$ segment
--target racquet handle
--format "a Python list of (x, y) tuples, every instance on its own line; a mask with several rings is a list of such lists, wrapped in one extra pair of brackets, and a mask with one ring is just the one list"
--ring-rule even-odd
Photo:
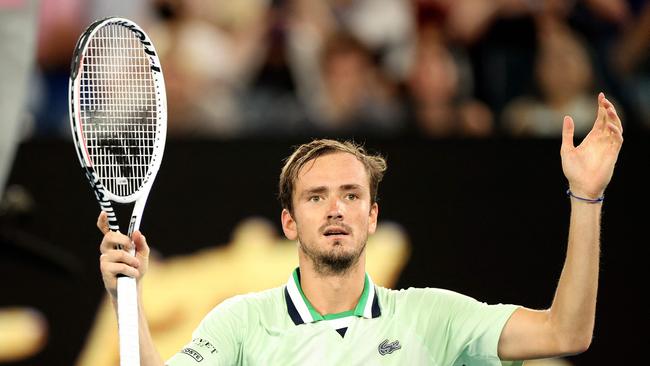
[(126, 277), (118, 277), (117, 282), (118, 327), (120, 350), (120, 366), (140, 366), (139, 351), (138, 314), (138, 307), (136, 278)]

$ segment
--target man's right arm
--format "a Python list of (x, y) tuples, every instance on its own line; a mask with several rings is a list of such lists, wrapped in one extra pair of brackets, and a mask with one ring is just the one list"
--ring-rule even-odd
[[(100, 267), (104, 284), (109, 295), (113, 306), (117, 314), (117, 276), (121, 274), (136, 278), (138, 291), (139, 341), (141, 366), (164, 366), (163, 361), (154, 345), (140, 300), (142, 296), (141, 280), (148, 268), (149, 247), (146, 242), (146, 238), (137, 230), (133, 235), (133, 244), (129, 237), (118, 232), (109, 231), (107, 216), (103, 211), (98, 218), (97, 225), (104, 235), (100, 248), (101, 253), (100, 260)], [(135, 244), (136, 255), (132, 256), (128, 252)], [(122, 245), (122, 249), (116, 249), (118, 245)]]

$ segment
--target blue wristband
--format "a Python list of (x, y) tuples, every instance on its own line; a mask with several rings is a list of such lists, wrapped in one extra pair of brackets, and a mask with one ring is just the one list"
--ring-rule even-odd
[(600, 203), (604, 201), (604, 195), (595, 199), (590, 199), (577, 196), (573, 194), (570, 190), (571, 189), (567, 189), (566, 194), (570, 197), (572, 197), (579, 200), (590, 203)]

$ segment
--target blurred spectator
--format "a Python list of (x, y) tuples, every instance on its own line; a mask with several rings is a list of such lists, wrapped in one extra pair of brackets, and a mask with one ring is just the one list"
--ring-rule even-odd
[(449, 0), (446, 24), (446, 31), (451, 40), (465, 47), (471, 59), (475, 84), (475, 97), (487, 104), (498, 117), (503, 108), (511, 99), (524, 93), (530, 89), (536, 43), (534, 19), (530, 16), (538, 11), (538, 6), (548, 1), (508, 0), (491, 1), (487, 0)]
[(268, 13), (266, 23), (268, 28), (265, 32), (263, 44), (267, 48), (258, 71), (240, 98), (239, 102), (245, 125), (244, 133), (248, 136), (292, 136), (305, 134), (309, 132), (307, 121), (306, 111), (298, 96), (295, 77), (289, 61), (288, 46), (288, 39), (290, 11), (290, 5), (283, 1), (273, 1)]
[(415, 37), (414, 21), (409, 0), (329, 0), (331, 10), (340, 30), (344, 32), (348, 32), (363, 43), (377, 59), (379, 68), (393, 79), (401, 80), (406, 77), (410, 60), (413, 50)]
[(68, 81), (70, 69), (70, 59), (79, 36), (88, 24), (84, 24), (83, 19), (87, 19), (87, 9), (82, 0), (42, 0), (39, 15), (39, 24), (37, 46), (37, 55), (38, 69), (31, 83), (34, 87), (30, 90), (30, 98), (39, 98), (31, 103), (35, 105), (32, 107), (36, 123), (34, 134), (38, 136), (70, 136), (68, 117)]
[(380, 68), (394, 79), (402, 79), (406, 76), (409, 60), (414, 44), (414, 21), (410, 1), (406, 0), (327, 0), (323, 1), (303, 0), (286, 0), (291, 10), (291, 40), (294, 62), (302, 63), (307, 62), (313, 63), (325, 41), (336, 33), (345, 33), (349, 34), (363, 44), (376, 59)]
[(458, 53), (454, 54), (447, 46), (443, 37), (440, 20), (444, 15), (436, 16), (433, 8), (420, 6), (418, 10), (419, 27), (416, 51), (408, 80), (408, 90), (417, 132), (422, 135), (429, 137), (467, 136), (482, 137), (490, 135), (493, 129), (493, 119), (490, 110), (482, 103), (471, 98), (469, 89), (472, 84), (468, 65)]
[[(243, 1), (231, 6), (223, 5), (221, 14), (215, 9), (195, 1), (188, 2), (177, 0), (158, 0), (153, 3), (162, 20), (153, 26), (150, 32), (158, 51), (164, 69), (168, 103), (168, 127), (170, 135), (192, 137), (234, 137), (241, 133), (241, 117), (237, 102), (238, 93), (246, 83), (263, 49), (260, 44), (264, 28), (262, 1)], [(223, 15), (230, 13), (233, 17)]]
[[(404, 123), (404, 116), (395, 82), (404, 75), (407, 66), (398, 58), (408, 56), (408, 52), (395, 51), (399, 48), (408, 48), (410, 37), (411, 16), (407, 2), (396, 0), (368, 1), (328, 1), (292, 0), (288, 32), (288, 50), (291, 69), (297, 84), (297, 93), (306, 107), (309, 119), (319, 134), (352, 134), (357, 132), (385, 136), (400, 132)], [(392, 58), (391, 54), (400, 56)]]
[(612, 50), (612, 55), (617, 74), (623, 84), (623, 89), (630, 103), (630, 113), (634, 115), (640, 126), (646, 130), (650, 130), (650, 14), (650, 2), (640, 1), (636, 8), (638, 16), (634, 22), (630, 22), (629, 26), (624, 31), (617, 47)]
[(29, 99), (35, 118), (35, 136), (68, 136), (67, 91), (70, 57), (78, 35), (95, 19), (110, 16), (125, 16), (141, 24), (153, 39), (164, 67), (168, 98), (170, 136), (217, 138), (235, 138), (245, 136), (281, 136), (374, 134), (381, 136), (400, 136), (406, 131), (425, 136), (491, 136), (498, 132), (543, 136), (556, 135), (563, 113), (574, 115), (580, 134), (580, 115), (593, 113), (593, 90), (604, 90), (616, 101), (620, 113), (626, 113), (628, 125), (650, 127), (650, 63), (647, 52), (650, 39), (650, 7), (645, 0), (496, 0), (242, 0), (227, 2), (207, 2), (200, 0), (152, 0), (147, 2), (113, 1), (108, 5), (104, 1), (43, 0), (38, 43), (38, 68), (32, 77)]
[(516, 98), (505, 109), (503, 116), (503, 128), (509, 133), (514, 135), (543, 136), (561, 136), (562, 131), (563, 117), (568, 114), (574, 118), (576, 136), (585, 136), (593, 124), (593, 114), (597, 107), (592, 89), (593, 83), (593, 77), (590, 59), (583, 44), (568, 28), (557, 22), (551, 21), (539, 29), (539, 37), (540, 48), (535, 62), (535, 78), (539, 91), (539, 95), (527, 95)]
[(67, 139), (70, 135), (68, 117), (68, 81), (70, 70), (70, 63), (74, 48), (78, 38), (85, 29), (93, 21), (110, 16), (117, 16), (129, 18), (141, 23), (146, 17), (147, 3), (122, 0), (111, 1), (109, 6), (107, 2), (96, 0), (91, 1), (69, 0), (41, 0), (40, 4), (38, 26), (37, 64), (32, 73), (30, 82), (28, 108), (35, 122), (33, 126), (24, 126), (27, 135), (41, 137), (63, 137)]
[(373, 64), (373, 60), (368, 50), (352, 36), (343, 33), (334, 35), (327, 40), (323, 48), (321, 62), (321, 72), (323, 84), (323, 88), (318, 112), (319, 116), (316, 121), (320, 130), (327, 133), (348, 133), (361, 132), (374, 135), (388, 135), (399, 131), (403, 122), (402, 109), (396, 97), (395, 90), (377, 67)]
[(629, 5), (628, 0), (583, 0), (575, 2), (564, 18), (565, 22), (578, 34), (585, 40), (591, 53), (595, 76), (603, 89), (610, 90), (617, 98), (621, 97), (621, 86), (615, 75), (610, 57), (619, 41), (622, 30), (628, 25), (635, 22)]
[(84, 3), (87, 8), (87, 18), (88, 26), (93, 21), (111, 16), (126, 18), (134, 21), (141, 26), (147, 29), (149, 24), (154, 20), (155, 14), (151, 10), (151, 4), (152, 0), (143, 1), (121, 0), (112, 0), (109, 2), (102, 0), (86, 0)]
[(0, 198), (1, 203), (5, 190), (5, 185), (10, 174), (17, 148), (23, 137), (24, 108), (25, 100), (29, 90), (28, 81), (29, 72), (33, 66), (35, 53), (37, 16), (39, 4), (38, 0), (24, 0), (20, 1), (0, 2), (0, 53), (1, 57), (0, 62)]
[[(575, 3), (566, 19), (571, 28), (585, 39), (592, 59), (597, 90), (607, 90), (618, 102), (617, 109), (626, 113), (627, 133), (633, 135), (642, 120), (642, 108), (637, 108), (640, 94), (636, 88), (636, 82), (628, 83), (617, 68), (618, 60), (624, 54), (619, 52), (619, 45), (623, 40), (624, 35), (629, 33), (631, 29), (636, 28), (641, 19), (637, 14), (641, 14), (646, 0), (584, 0)], [(648, 50), (648, 41), (640, 47)], [(650, 100), (647, 93), (645, 103), (646, 106)], [(643, 77), (643, 73), (635, 76)]]

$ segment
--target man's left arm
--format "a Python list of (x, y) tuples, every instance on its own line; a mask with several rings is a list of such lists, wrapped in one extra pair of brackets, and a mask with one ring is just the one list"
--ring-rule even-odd
[(605, 189), (610, 180), (623, 140), (621, 122), (612, 104), (600, 93), (598, 97), (598, 112), (594, 126), (579, 146), (573, 146), (573, 121), (569, 116), (564, 119), (561, 153), (563, 171), (569, 183), (571, 198), (571, 212), (567, 256), (551, 307), (542, 311), (520, 308), (515, 311), (504, 327), (499, 339), (498, 348), (499, 357), (504, 360), (541, 358), (579, 353), (585, 351), (590, 345), (594, 328), (599, 266), (599, 246), (601, 207), (602, 203), (596, 200), (603, 195)]

